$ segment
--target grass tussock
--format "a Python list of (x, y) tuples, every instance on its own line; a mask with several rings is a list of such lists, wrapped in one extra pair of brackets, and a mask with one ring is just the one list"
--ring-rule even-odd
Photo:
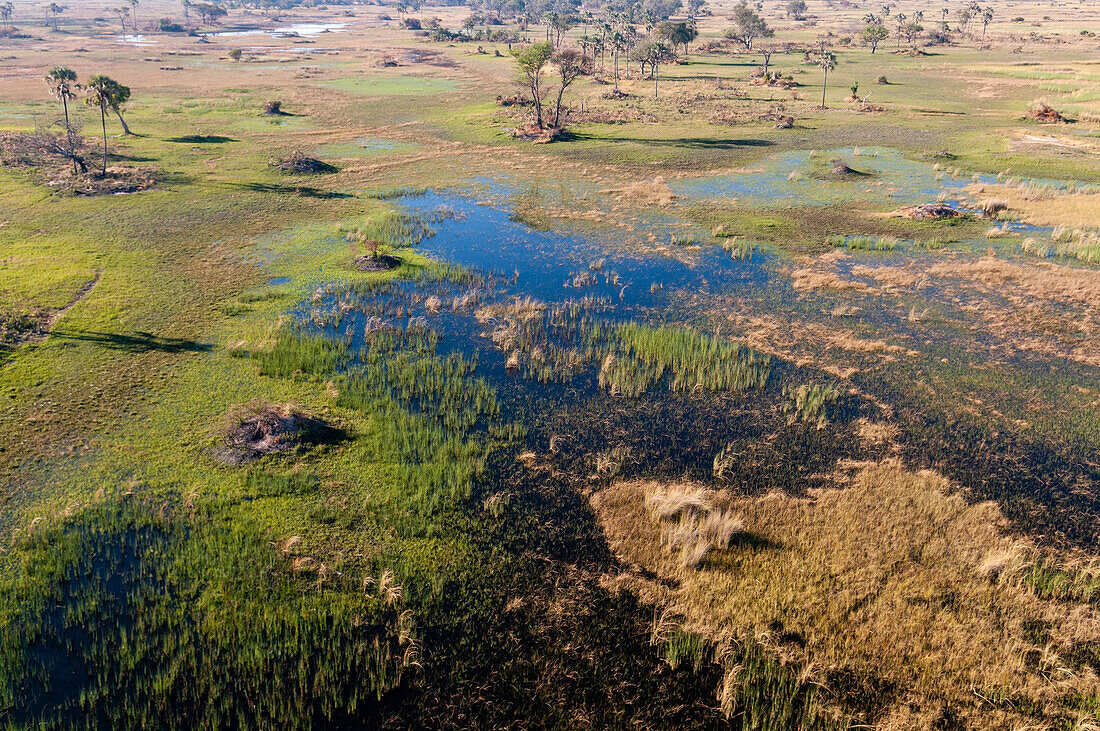
[(742, 532), (744, 523), (731, 509), (716, 506), (714, 497), (701, 488), (690, 485), (674, 485), (655, 489), (646, 495), (646, 503), (654, 520), (662, 527), (664, 544), (670, 552), (677, 553), (683, 566), (693, 568), (700, 566), (712, 550), (724, 550), (729, 548), (734, 537)]

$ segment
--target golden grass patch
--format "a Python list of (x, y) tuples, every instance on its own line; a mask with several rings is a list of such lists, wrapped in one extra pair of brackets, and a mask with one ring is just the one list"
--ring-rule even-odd
[[(632, 589), (681, 619), (684, 628), (716, 640), (755, 635), (785, 660), (819, 670), (822, 681), (832, 671), (882, 679), (897, 689), (894, 701), (878, 722), (877, 728), (930, 728), (944, 707), (981, 728), (1007, 728), (1026, 720), (1012, 705), (991, 703), (982, 699), (1010, 694), (1054, 713), (1066, 693), (1100, 693), (1100, 681), (1090, 667), (1071, 668), (1064, 659), (1078, 644), (1100, 641), (1100, 617), (1092, 606), (1067, 606), (1042, 601), (1006, 578), (1029, 548), (1002, 535), (1003, 517), (993, 503), (971, 504), (952, 491), (949, 481), (932, 471), (913, 472), (894, 461), (853, 466), (854, 472), (839, 480), (844, 486), (798, 498), (776, 492), (758, 497), (735, 497), (691, 486), (639, 481), (617, 483), (593, 495), (592, 503), (612, 547), (626, 565), (657, 574), (653, 581), (638, 574), (609, 578), (608, 584)], [(669, 522), (652, 508), (654, 496), (691, 496), (709, 512), (737, 516), (742, 523), (727, 549), (712, 548), (695, 568), (668, 547)], [(1049, 634), (1037, 642), (1035, 626), (1049, 627)]]
[(996, 197), (1004, 200), (1008, 208), (1019, 215), (1024, 222), (1035, 225), (1100, 228), (1100, 193), (1083, 193), (1038, 189), (1023, 185), (975, 185), (968, 188), (969, 193), (983, 198)]

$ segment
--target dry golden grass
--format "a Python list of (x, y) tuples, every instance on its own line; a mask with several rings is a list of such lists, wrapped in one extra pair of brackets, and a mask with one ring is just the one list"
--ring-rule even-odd
[(1081, 193), (1035, 189), (1027, 186), (1005, 185), (974, 185), (967, 190), (973, 195), (984, 196), (995, 196), (1003, 201), (1011, 212), (1019, 216), (1023, 221), (1034, 225), (1100, 228), (1100, 193)]
[(630, 202), (637, 205), (670, 205), (676, 198), (665, 179), (659, 176), (650, 181), (641, 181), (630, 183), (621, 187), (608, 189), (606, 192), (617, 202)]
[[(901, 691), (876, 728), (930, 728), (945, 704), (974, 727), (1009, 728), (1028, 721), (1023, 715), (981, 699), (1006, 692), (1027, 697), (1051, 713), (1066, 693), (1100, 693), (1100, 681), (1089, 668), (1070, 668), (1063, 659), (1074, 644), (1100, 641), (1100, 616), (1093, 607), (1044, 603), (1004, 577), (1028, 548), (1001, 535), (1002, 515), (993, 503), (970, 504), (952, 492), (948, 481), (931, 471), (913, 472), (890, 462), (855, 466), (844, 487), (797, 498), (778, 493), (752, 498), (732, 498), (688, 486), (635, 482), (615, 483), (591, 499), (612, 547), (626, 564), (657, 573), (658, 581), (620, 575), (607, 583), (633, 589), (683, 619), (683, 625), (716, 640), (746, 634), (767, 638), (780, 626), (785, 636), (801, 638), (795, 642), (770, 641), (779, 656), (823, 670), (843, 670), (892, 682)], [(713, 510), (741, 515), (745, 533), (728, 551), (711, 551), (696, 569), (668, 550), (667, 525), (653, 517), (646, 495), (695, 494)], [(1037, 644), (1028, 627), (1050, 626), (1050, 636)]]

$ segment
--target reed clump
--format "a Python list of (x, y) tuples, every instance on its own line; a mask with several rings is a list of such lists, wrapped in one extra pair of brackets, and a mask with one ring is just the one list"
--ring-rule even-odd
[(827, 407), (836, 403), (840, 395), (840, 390), (833, 384), (803, 384), (796, 387), (785, 386), (783, 390), (786, 398), (783, 409), (788, 415), (787, 419), (789, 426), (796, 423), (811, 424), (819, 428), (826, 426), (829, 422), (826, 412)]

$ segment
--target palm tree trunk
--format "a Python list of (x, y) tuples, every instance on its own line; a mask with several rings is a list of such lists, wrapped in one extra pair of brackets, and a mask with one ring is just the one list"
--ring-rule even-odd
[[(74, 141), (67, 108), (67, 97), (62, 93), (62, 98), (64, 113), (66, 137), (70, 154), (74, 154)], [(79, 171), (74, 159), (74, 172)]]
[(117, 116), (123, 128), (124, 132), (124, 136), (132, 136), (133, 134), (124, 119), (120, 109), (115, 109), (116, 116)]
[(827, 83), (828, 70), (825, 68), (824, 75), (823, 88), (822, 97), (822, 101), (821, 105), (822, 109), (826, 109), (826, 102), (825, 104)]
[(101, 112), (101, 120), (103, 140), (103, 156), (101, 173), (104, 177), (106, 173), (107, 157), (107, 139), (105, 123), (105, 108), (100, 104)]

